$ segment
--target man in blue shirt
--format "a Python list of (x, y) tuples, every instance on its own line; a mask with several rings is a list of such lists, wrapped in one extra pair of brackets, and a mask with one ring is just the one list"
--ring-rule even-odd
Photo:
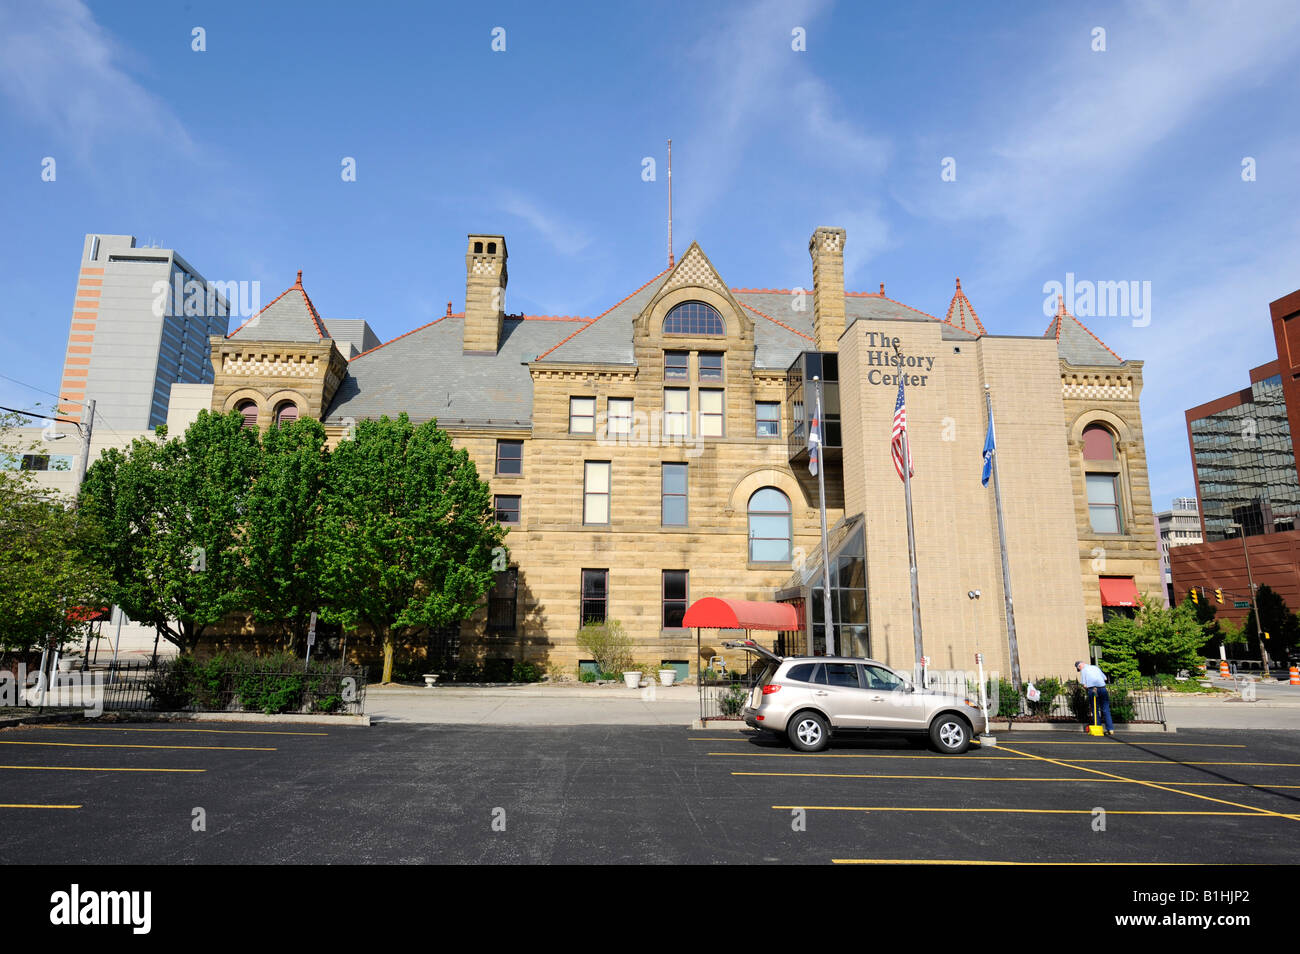
[(1106, 736), (1113, 735), (1113, 725), (1110, 711), (1108, 690), (1106, 686), (1106, 677), (1100, 668), (1093, 664), (1086, 664), (1081, 661), (1076, 661), (1075, 666), (1080, 675), (1080, 681), (1086, 689), (1090, 711), (1094, 706), (1099, 706), (1104, 724)]

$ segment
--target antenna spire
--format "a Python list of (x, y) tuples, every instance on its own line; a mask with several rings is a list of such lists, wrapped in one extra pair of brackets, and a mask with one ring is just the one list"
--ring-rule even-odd
[(668, 180), (668, 266), (671, 270), (675, 263), (673, 250), (672, 231), (672, 178), (671, 155), (671, 139), (667, 139), (668, 155), (668, 170), (667, 174)]

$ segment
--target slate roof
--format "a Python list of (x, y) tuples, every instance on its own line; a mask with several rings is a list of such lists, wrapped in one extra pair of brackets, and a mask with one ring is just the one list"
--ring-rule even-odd
[(969, 299), (962, 290), (960, 279), (957, 276), (955, 292), (946, 315), (946, 321), (967, 331), (971, 331), (981, 335), (987, 333)]
[(1062, 296), (1058, 295), (1058, 311), (1042, 336), (1056, 338), (1059, 355), (1070, 364), (1078, 366), (1119, 366), (1125, 362), (1075, 317), (1065, 309)]
[(354, 357), (325, 417), (326, 422), (337, 423), (347, 416), (358, 420), (406, 411), (416, 423), (435, 418), (444, 426), (469, 425), (530, 426), (532, 411), (532, 380), (526, 363), (539, 353), (548, 350), (588, 321), (581, 319), (533, 316), (507, 317), (503, 324), (503, 340), (497, 355), (463, 355), (463, 315), (449, 314)]
[(633, 324), (637, 316), (654, 297), (669, 275), (667, 269), (602, 314), (587, 322), (550, 348), (537, 352), (534, 359), (538, 361), (634, 365), (633, 338)]
[(317, 311), (302, 286), (302, 272), (298, 270), (296, 283), (228, 335), (229, 340), (238, 336), (248, 340), (263, 341), (314, 341), (329, 337)]

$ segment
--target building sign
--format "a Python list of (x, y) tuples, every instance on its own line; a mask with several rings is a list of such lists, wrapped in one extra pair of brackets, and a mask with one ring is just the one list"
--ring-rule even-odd
[(866, 351), (867, 379), (869, 384), (883, 386), (897, 387), (901, 373), (905, 387), (925, 387), (936, 362), (936, 356), (899, 354), (893, 350), (900, 342), (901, 338), (874, 332), (866, 332), (867, 347), (875, 350)]

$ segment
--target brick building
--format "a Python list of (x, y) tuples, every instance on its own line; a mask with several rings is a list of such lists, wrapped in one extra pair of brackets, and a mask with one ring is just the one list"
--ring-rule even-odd
[(507, 249), (503, 235), (468, 236), (465, 308), (348, 357), (299, 281), (246, 325), (212, 341), (212, 410), (241, 409), (251, 426), (308, 415), (321, 419), (334, 443), (359, 419), (407, 412), (416, 423), (435, 418), (490, 481), (512, 560), (485, 607), (446, 639), (475, 661), (517, 659), (583, 662), (574, 637), (583, 619), (620, 620), (638, 643), (637, 657), (697, 669), (695, 635), (680, 626), (682, 611), (696, 598), (785, 599), (800, 605), (804, 629), (781, 637), (787, 651), (824, 647), (817, 482), (807, 469), (807, 420), (812, 416), (814, 375), (822, 389), (828, 519), (831, 529), (837, 649), (911, 667), (912, 623), (902, 487), (888, 448), (899, 373), (906, 376), (922, 621), (933, 665), (968, 668), (978, 648), (995, 670), (1009, 670), (993, 490), (980, 484), (985, 385), (993, 399), (1023, 672), (1064, 675), (1086, 650), (1085, 619), (1160, 583), (1140, 418), (1141, 362), (1122, 360), (1062, 308), (1042, 337), (989, 335), (959, 283), (943, 319), (876, 293), (844, 291), (844, 230), (819, 227), (811, 237), (812, 290), (731, 288), (698, 245), (594, 319), (506, 313)]

